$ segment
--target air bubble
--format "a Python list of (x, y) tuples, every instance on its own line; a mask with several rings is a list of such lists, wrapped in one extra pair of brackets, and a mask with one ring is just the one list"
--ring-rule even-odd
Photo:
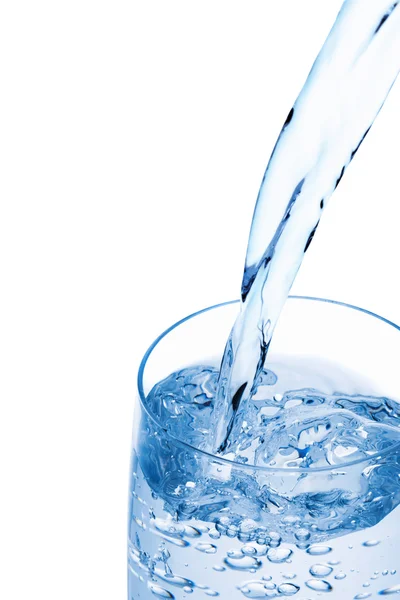
[(257, 527), (257, 523), (251, 519), (247, 518), (242, 521), (240, 525), (240, 529), (241, 533), (252, 533)]
[(385, 595), (400, 594), (400, 584), (399, 584), (383, 590), (379, 592), (379, 595)]
[(291, 596), (297, 594), (300, 589), (300, 587), (294, 584), (290, 583), (282, 583), (278, 588), (278, 592), (283, 595), (286, 596)]
[(164, 570), (157, 568), (155, 571), (156, 576), (160, 579), (167, 583), (181, 588), (186, 587), (195, 587), (194, 582), (186, 578), (170, 573), (165, 573)]
[(264, 584), (264, 588), (269, 591), (275, 590), (277, 585), (271, 582), (267, 582)]
[(261, 561), (253, 557), (246, 556), (242, 555), (241, 558), (228, 557), (223, 560), (224, 564), (230, 568), (234, 570), (243, 570), (243, 571), (259, 569), (262, 565)]
[(307, 529), (303, 528), (302, 528), (295, 532), (295, 538), (299, 541), (304, 542), (302, 541), (307, 541), (310, 537), (311, 535), (310, 533)]
[(269, 531), (268, 536), (270, 539), (269, 543), (271, 547), (278, 547), (281, 543), (282, 539), (279, 533), (275, 532), (270, 532)]
[(134, 517), (134, 519), (133, 519), (136, 523), (142, 530), (146, 530), (146, 524), (138, 517)]
[(214, 528), (215, 529), (211, 529), (208, 533), (209, 537), (213, 539), (219, 539), (221, 537), (221, 533), (216, 529)]
[(323, 555), (330, 553), (332, 550), (332, 548), (328, 546), (320, 545), (314, 545), (312, 546), (306, 550), (307, 553), (314, 556)]
[(185, 526), (184, 529), (184, 535), (191, 538), (199, 537), (202, 535), (200, 531), (196, 528), (191, 526)]
[(319, 564), (314, 564), (309, 570), (310, 574), (314, 577), (321, 578), (329, 576), (332, 572), (333, 568), (327, 565)]
[(179, 537), (183, 535), (185, 531), (184, 527), (180, 524), (174, 523), (170, 520), (164, 520), (157, 517), (154, 521), (154, 526), (156, 530), (168, 536), (173, 537)]
[(242, 552), (237, 550), (231, 550), (227, 552), (227, 556), (233, 558), (242, 558)]
[(203, 543), (200, 543), (196, 544), (195, 549), (201, 552), (208, 554), (215, 554), (217, 551), (217, 547), (213, 544)]
[(374, 547), (380, 544), (380, 541), (378, 540), (367, 540), (369, 541), (365, 541), (362, 545), (365, 547)]
[(173, 594), (164, 588), (155, 584), (149, 582), (148, 586), (151, 592), (155, 595), (161, 598), (165, 599), (172, 600), (175, 598)]
[(267, 553), (267, 557), (270, 562), (275, 563), (281, 563), (286, 561), (292, 554), (292, 550), (288, 548), (270, 548)]
[(330, 583), (322, 579), (311, 579), (306, 582), (306, 585), (308, 588), (318, 592), (329, 592), (333, 590), (333, 588)]
[(233, 538), (237, 536), (238, 532), (238, 527), (234, 525), (230, 525), (226, 532), (226, 535), (231, 538)]
[(250, 545), (246, 545), (242, 547), (241, 551), (244, 555), (253, 556), (257, 554), (257, 549), (253, 546)]
[(159, 532), (153, 529), (150, 529), (151, 532), (156, 534), (157, 535), (165, 541), (176, 546), (181, 547), (186, 547), (190, 546), (190, 543), (186, 540), (183, 539), (179, 537), (170, 537)]
[(276, 595), (276, 588), (275, 584), (266, 584), (262, 581), (248, 581), (238, 588), (245, 597), (254, 599), (258, 598), (275, 597)]

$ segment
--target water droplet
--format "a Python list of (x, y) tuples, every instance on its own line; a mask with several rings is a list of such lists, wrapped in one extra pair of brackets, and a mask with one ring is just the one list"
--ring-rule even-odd
[(336, 566), (340, 564), (340, 561), (338, 560), (331, 560), (333, 561), (328, 561), (328, 564), (332, 566)]
[(400, 584), (399, 584), (383, 590), (379, 592), (379, 595), (385, 595), (400, 594)]
[(395, 569), (391, 570), (390, 573), (391, 575), (395, 575), (397, 572), (397, 570)]
[(386, 576), (390, 573), (389, 572), (388, 570), (384, 570), (383, 572), (382, 570), (382, 575), (385, 576)]
[(370, 593), (361, 593), (354, 596), (354, 600), (364, 600), (371, 597), (372, 594)]
[(225, 558), (223, 562), (230, 568), (234, 570), (249, 570), (253, 569), (255, 570), (260, 568), (262, 564), (261, 561), (253, 557), (245, 556), (243, 555), (239, 558), (233, 557), (229, 557)]
[(327, 565), (321, 564), (314, 564), (309, 570), (310, 574), (314, 577), (321, 578), (329, 576), (332, 572), (333, 568)]
[(285, 579), (287, 579), (291, 580), (296, 578), (296, 574), (294, 573), (287, 573), (282, 575)]
[(263, 575), (262, 580), (267, 581), (268, 581), (268, 582), (272, 580), (272, 576), (264, 576)]
[(193, 588), (186, 586), (183, 589), (183, 591), (186, 593), (193, 593)]
[(270, 562), (275, 563), (281, 563), (286, 561), (292, 554), (292, 550), (288, 548), (270, 548), (267, 553), (267, 557)]
[(209, 596), (214, 597), (219, 596), (219, 592), (218, 592), (210, 589), (206, 589), (208, 590), (205, 590), (205, 594)]
[(148, 586), (151, 592), (155, 595), (161, 598), (172, 600), (174, 599), (174, 595), (164, 588), (155, 584), (149, 582)]
[(365, 541), (362, 545), (365, 547), (374, 547), (381, 543), (380, 542), (379, 540), (367, 540), (369, 541)]
[(300, 589), (300, 587), (294, 584), (290, 583), (282, 583), (278, 588), (278, 592), (283, 595), (286, 596), (291, 596), (295, 594), (297, 594)]
[(213, 566), (213, 569), (218, 572), (222, 572), (226, 570), (226, 568), (221, 565), (217, 565)]
[(342, 572), (339, 573), (333, 577), (337, 580), (342, 580), (346, 578), (346, 574)]
[(306, 586), (311, 589), (318, 592), (329, 592), (333, 590), (333, 589), (330, 583), (324, 580), (320, 579), (311, 579), (306, 582)]
[(314, 556), (320, 555), (324, 555), (330, 553), (332, 550), (332, 548), (328, 546), (320, 545), (314, 545), (312, 546), (306, 550), (307, 553)]
[(366, 588), (370, 587), (370, 583), (369, 582), (365, 582), (363, 585), (364, 588)]
[(217, 547), (213, 544), (203, 543), (200, 543), (196, 544), (195, 549), (201, 552), (208, 554), (215, 554), (217, 551)]

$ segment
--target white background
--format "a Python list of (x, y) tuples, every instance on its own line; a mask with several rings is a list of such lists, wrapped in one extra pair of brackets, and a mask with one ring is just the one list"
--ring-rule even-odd
[[(0, 417), (1, 482), (0, 503), (0, 597), (5, 599), (112, 600), (125, 598), (125, 539), (129, 456), (136, 373), (140, 357), (157, 333), (179, 318), (205, 306), (238, 297), (247, 237), (260, 180), (275, 140), (341, 3), (335, 0), (238, 1), (215, 0), (105, 1), (101, 0), (35, 1), (8, 0), (2, 4), (0, 19), (1, 94), (0, 127), (1, 174), (0, 275), (1, 412)], [(400, 137), (399, 83), (331, 201), (295, 285), (294, 292), (335, 298), (368, 308), (400, 322), (398, 278), (399, 236), (398, 145)]]

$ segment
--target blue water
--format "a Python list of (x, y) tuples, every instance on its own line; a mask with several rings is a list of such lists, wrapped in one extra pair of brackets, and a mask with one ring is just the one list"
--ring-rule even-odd
[(132, 468), (129, 558), (129, 578), (130, 600), (154, 596), (183, 599), (191, 594), (237, 598), (265, 598), (295, 595), (299, 598), (317, 600), (319, 593), (329, 592), (336, 599), (375, 597), (387, 589), (394, 594), (400, 582), (399, 567), (400, 537), (395, 535), (400, 517), (400, 406), (388, 398), (356, 395), (329, 391), (323, 376), (318, 379), (321, 388), (284, 389), (287, 365), (279, 365), (261, 374), (254, 397), (249, 403), (247, 417), (231, 450), (222, 460), (194, 450), (206, 447), (214, 405), (218, 398), (218, 370), (212, 367), (191, 367), (172, 374), (155, 386), (148, 396), (136, 437)]
[(323, 381), (307, 381), (297, 390), (291, 384), (288, 364), (265, 369), (269, 345), (278, 319), (304, 255), (310, 246), (324, 208), (374, 121), (400, 69), (400, 4), (383, 0), (346, 0), (335, 24), (287, 118), (269, 162), (258, 197), (250, 234), (243, 279), (241, 310), (229, 337), (220, 369), (200, 365), (174, 373), (156, 385), (146, 399), (145, 409), (135, 431), (131, 481), (129, 544), (129, 600), (146, 600), (153, 596), (174, 600), (194, 595), (221, 596), (231, 599), (293, 597), (303, 600), (316, 600), (327, 594), (339, 600), (372, 598), (400, 594), (400, 539), (399, 532), (400, 511), (400, 407), (389, 398), (346, 394), (339, 377), (334, 391)]
[[(166, 437), (155, 435), (161, 425), (170, 436), (200, 449), (207, 447), (211, 418), (217, 398), (218, 370), (199, 366), (181, 370), (156, 385), (147, 397), (146, 406), (158, 423), (146, 423), (148, 432), (140, 463), (148, 483), (163, 499), (168, 512), (172, 515), (215, 521), (222, 527), (221, 518), (229, 515), (229, 524), (240, 528), (244, 514), (263, 526), (276, 531), (287, 541), (297, 543), (296, 533), (300, 523), (306, 543), (325, 541), (378, 523), (400, 503), (400, 405), (388, 399), (336, 393), (328, 395), (320, 390), (308, 388), (277, 393), (276, 389), (282, 389), (282, 381), (271, 371), (264, 371), (259, 379), (259, 388), (246, 413), (246, 418), (228, 458), (242, 465), (297, 470), (295, 474), (291, 473), (289, 486), (272, 484), (270, 474), (249, 472), (245, 476), (214, 479), (206, 464), (203, 474), (189, 452), (184, 460), (178, 450), (171, 456)], [(327, 468), (339, 473), (341, 466), (358, 461), (362, 463), (353, 472), (332, 479), (333, 484), (310, 486), (309, 480), (322, 469)], [(363, 472), (373, 455), (377, 455), (379, 459), (371, 473)], [(262, 533), (256, 526), (248, 539), (256, 540)], [(185, 485), (191, 472), (196, 485), (192, 487)], [(295, 518), (295, 527), (288, 526), (285, 517)]]

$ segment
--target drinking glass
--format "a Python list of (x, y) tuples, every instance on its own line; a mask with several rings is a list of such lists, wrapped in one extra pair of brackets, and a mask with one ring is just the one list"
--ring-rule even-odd
[[(168, 329), (155, 340), (144, 356), (138, 372), (138, 400), (135, 407), (130, 485), (128, 561), (129, 600), (147, 600), (153, 597), (182, 599), (192, 597), (219, 596), (227, 599), (296, 597), (300, 600), (316, 600), (328, 593), (332, 600), (364, 599), (400, 593), (400, 500), (400, 444), (394, 444), (359, 460), (345, 459), (339, 466), (318, 468), (279, 468), (247, 465), (202, 451), (175, 437), (145, 403), (152, 387), (173, 372), (194, 365), (219, 366), (226, 341), (240, 305), (234, 301), (208, 308), (183, 319)], [(272, 341), (266, 365), (277, 377), (270, 388), (274, 395), (312, 387), (325, 393), (360, 394), (391, 399), (393, 407), (400, 401), (398, 358), (400, 354), (400, 327), (366, 310), (330, 300), (292, 296), (287, 301)]]

